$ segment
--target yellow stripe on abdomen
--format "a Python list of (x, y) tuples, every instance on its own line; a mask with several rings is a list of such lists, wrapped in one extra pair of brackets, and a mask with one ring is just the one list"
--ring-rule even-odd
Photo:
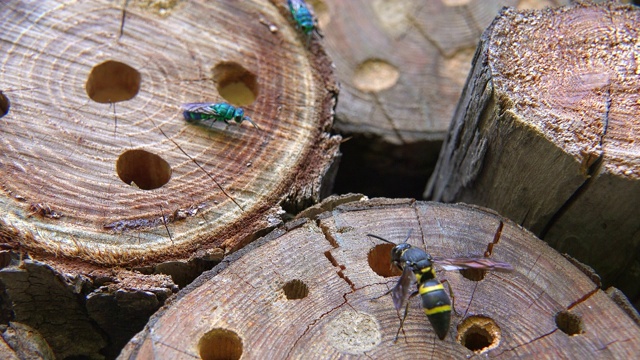
[(431, 309), (426, 309), (425, 307), (424, 311), (427, 316), (433, 315), (438, 313), (447, 312), (451, 312), (452, 308), (451, 305), (441, 305), (443, 306), (438, 306)]
[(440, 283), (436, 284), (438, 285), (428, 286), (421, 286), (419, 289), (419, 294), (421, 295), (434, 291), (443, 290), (444, 292), (444, 288), (442, 284)]

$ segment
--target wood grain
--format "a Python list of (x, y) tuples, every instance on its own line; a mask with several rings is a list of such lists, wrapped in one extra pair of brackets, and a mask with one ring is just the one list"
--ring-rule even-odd
[(637, 277), (627, 273), (638, 260), (640, 200), (640, 162), (638, 142), (640, 125), (635, 115), (640, 109), (640, 83), (635, 62), (629, 60), (637, 55), (638, 32), (635, 25), (640, 19), (637, 7), (609, 4), (583, 5), (532, 12), (508, 10), (502, 12), (485, 34), (474, 60), (475, 64), (456, 112), (449, 137), (443, 148), (438, 165), (425, 194), (433, 200), (474, 203), (492, 208), (526, 227), (560, 250), (595, 268), (607, 284), (617, 284), (635, 298), (640, 294)]
[[(37, 330), (48, 344), (56, 358), (114, 358), (130, 338), (142, 328), (150, 316), (171, 295), (224, 257), (282, 223), (285, 210), (294, 212), (318, 201), (329, 193), (335, 173), (340, 137), (329, 135), (338, 90), (329, 60), (317, 39), (310, 41), (295, 28), (285, 2), (251, 1), (58, 1), (4, 1), (0, 15), (0, 277), (2, 322), (19, 322)], [(261, 130), (246, 123), (185, 122), (180, 105), (186, 102), (224, 102), (243, 108)]]
[(373, 196), (420, 198), (426, 183), (433, 169), (470, 69), (475, 48), (483, 31), (491, 22), (503, 6), (533, 7), (558, 6), (569, 2), (562, 0), (547, 1), (489, 0), (445, 0), (439, 1), (384, 0), (320, 1), (308, 1), (313, 5), (324, 36), (324, 43), (336, 66), (336, 73), (341, 85), (341, 96), (336, 108), (335, 130), (349, 140), (343, 144), (342, 166), (336, 181), (337, 193), (358, 192)]
[[(587, 277), (563, 257), (527, 231), (492, 212), (477, 207), (402, 200), (377, 199), (343, 204), (318, 216), (315, 221), (296, 220), (285, 230), (277, 230), (201, 277), (151, 319), (147, 327), (131, 341), (120, 355), (120, 359), (235, 358), (425, 358), (460, 358), (481, 354), (493, 358), (531, 357), (536, 358), (559, 358), (630, 357), (640, 350), (640, 328)], [(402, 241), (409, 228), (414, 230), (408, 243), (425, 248), (434, 256), (482, 255), (493, 242), (492, 258), (510, 262), (516, 270), (511, 273), (489, 273), (480, 281), (469, 280), (457, 272), (438, 273), (440, 278), (446, 278), (453, 287), (458, 315), (454, 315), (449, 335), (442, 341), (437, 339), (416, 299), (412, 299), (408, 318), (397, 342), (393, 342), (400, 320), (389, 296), (381, 296), (398, 280), (389, 271), (389, 246), (365, 236), (373, 233), (394, 241)], [(472, 334), (490, 337), (481, 330), (461, 330), (463, 321), (478, 325), (494, 322), (495, 348), (473, 350)], [(575, 335), (562, 321), (558, 326), (556, 319), (559, 313), (581, 320)], [(372, 266), (372, 258), (386, 259), (387, 269)], [(295, 281), (298, 290), (291, 293), (287, 285)], [(502, 222), (502, 232), (497, 241), (493, 239)], [(382, 246), (388, 251), (376, 251)]]
[[(328, 136), (337, 89), (328, 60), (315, 40), (308, 50), (305, 38), (293, 27), (284, 4), (276, 6), (266, 1), (176, 1), (172, 2), (62, 1), (45, 2), (12, 1), (3, 6), (0, 85), (11, 106), (2, 120), (0, 183), (3, 189), (1, 225), (19, 235), (12, 241), (30, 252), (78, 258), (100, 264), (142, 264), (164, 259), (188, 259), (196, 249), (236, 249), (252, 239), (255, 231), (278, 223), (280, 207), (295, 209), (317, 201), (328, 183), (322, 181), (337, 153), (339, 138)], [(241, 125), (186, 123), (182, 117), (181, 102), (223, 102), (241, 106), (263, 131), (258, 131), (245, 122)]]

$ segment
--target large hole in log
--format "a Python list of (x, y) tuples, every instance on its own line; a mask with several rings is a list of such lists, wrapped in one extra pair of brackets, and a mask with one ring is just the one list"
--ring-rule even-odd
[(290, 300), (300, 299), (304, 298), (308, 296), (309, 290), (307, 285), (303, 281), (295, 279), (288, 282), (283, 286), (283, 290), (287, 299)]
[(582, 334), (584, 332), (583, 327), (583, 322), (581, 317), (568, 311), (561, 311), (556, 314), (555, 319), (556, 324), (559, 329), (570, 336)]
[(231, 360), (240, 359), (243, 351), (242, 339), (234, 332), (226, 329), (216, 328), (206, 333), (200, 340), (198, 345), (200, 356), (203, 360)]
[(135, 150), (128, 150), (121, 154), (116, 163), (116, 172), (122, 181), (130, 185), (134, 185), (143, 190), (150, 190), (158, 188), (164, 185), (170, 180), (172, 171), (170, 165), (163, 159), (159, 156), (143, 150), (137, 149)]
[(249, 105), (254, 102), (258, 94), (258, 88), (256, 76), (237, 63), (231, 62), (223, 62), (216, 65), (213, 69), (213, 78), (216, 83), (219, 94), (230, 103), (239, 106), (244, 106)]
[(399, 276), (403, 274), (396, 266), (391, 263), (391, 251), (395, 246), (392, 244), (378, 244), (371, 249), (368, 254), (368, 261), (369, 265), (374, 272), (379, 275), (384, 277), (388, 277)]
[(484, 279), (487, 273), (487, 271), (486, 270), (478, 269), (463, 269), (465, 270), (460, 270), (460, 274), (464, 277), (472, 281), (480, 281)]
[(90, 73), (85, 86), (88, 96), (93, 100), (99, 103), (110, 103), (129, 100), (136, 96), (140, 88), (141, 80), (141, 76), (138, 71), (126, 64), (120, 62), (109, 60), (98, 65), (93, 68)]
[(458, 325), (458, 334), (457, 339), (460, 344), (477, 353), (482, 353), (490, 350), (496, 348), (499, 344), (501, 337), (501, 331), (493, 319), (483, 316), (472, 316), (467, 318)]
[(10, 107), (10, 102), (8, 98), (5, 94), (0, 91), (0, 118), (4, 117), (8, 112)]
[(368, 59), (357, 66), (353, 78), (353, 83), (355, 87), (364, 92), (379, 92), (393, 87), (397, 82), (399, 77), (399, 73), (396, 67), (381, 59)]

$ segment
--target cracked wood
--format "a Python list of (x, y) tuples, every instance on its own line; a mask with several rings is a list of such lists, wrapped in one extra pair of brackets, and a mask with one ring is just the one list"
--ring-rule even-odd
[(474, 60), (474, 65), (453, 120), (449, 137), (442, 150), (438, 164), (425, 193), (426, 197), (436, 201), (473, 203), (491, 208), (531, 230), (560, 251), (565, 252), (592, 267), (602, 276), (605, 284), (619, 286), (634, 300), (640, 299), (639, 273), (630, 269), (639, 267), (640, 233), (640, 124), (637, 115), (640, 111), (640, 80), (637, 61), (638, 53), (640, 10), (636, 7), (607, 3), (600, 5), (583, 5), (538, 11), (504, 10), (484, 34)]
[[(147, 327), (128, 344), (121, 355), (121, 359), (168, 358), (204, 358), (203, 349), (218, 349), (207, 355), (224, 357), (232, 354), (248, 358), (290, 358), (321, 359), (355, 356), (374, 358), (464, 358), (475, 354), (461, 343), (457, 326), (466, 321), (493, 319), (499, 329), (500, 340), (492, 350), (484, 350), (489, 356), (545, 358), (549, 356), (572, 358), (588, 358), (597, 353), (604, 356), (626, 358), (640, 352), (640, 329), (597, 285), (565, 258), (516, 224), (482, 208), (405, 200), (376, 199), (345, 203), (317, 216), (312, 220), (299, 219), (289, 224), (288, 229), (279, 229), (239, 252), (197, 280), (161, 311), (153, 316)], [(395, 241), (403, 240), (409, 228), (414, 230), (409, 242), (441, 257), (490, 254), (493, 259), (510, 262), (516, 270), (511, 273), (489, 273), (480, 281), (469, 280), (457, 272), (438, 272), (438, 277), (448, 279), (455, 293), (455, 305), (459, 315), (453, 314), (451, 330), (443, 342), (438, 340), (416, 298), (411, 300), (408, 318), (397, 342), (393, 342), (400, 319), (393, 306), (390, 295), (381, 296), (398, 281), (395, 276), (381, 276), (372, 268), (371, 255), (380, 243), (365, 235), (373, 233)], [(582, 332), (572, 337), (558, 328), (556, 315), (565, 312), (582, 320)], [(291, 298), (287, 295), (286, 286), (292, 279), (304, 283), (308, 291), (304, 297)], [(386, 263), (390, 266), (389, 251), (385, 251)], [(222, 336), (223, 331), (234, 334)]]
[[(331, 187), (340, 138), (329, 134), (338, 89), (330, 62), (318, 40), (309, 42), (293, 25), (285, 2), (261, 0), (185, 1), (98, 0), (82, 1), (55, 0), (45, 1), (3, 1), (0, 16), (0, 188), (0, 288), (10, 301), (3, 301), (3, 318), (34, 327), (45, 338), (57, 358), (113, 358), (169, 296), (220, 261), (223, 255), (239, 248), (281, 223), (282, 206), (292, 211), (316, 203)], [(260, 131), (247, 124), (185, 122), (180, 104), (191, 102), (228, 102), (240, 107), (260, 126)]]
[[(316, 202), (330, 187), (330, 167), (338, 151), (339, 137), (329, 136), (337, 90), (329, 60), (316, 40), (307, 48), (305, 38), (291, 25), (286, 4), (275, 4), (265, 0), (208, 2), (204, 1), (162, 3), (91, 1), (72, 3), (60, 0), (33, 8), (18, 0), (4, 5), (3, 25), (0, 82), (12, 106), (2, 120), (2, 162), (0, 180), (3, 188), (2, 223), (20, 234), (9, 242), (34, 254), (72, 257), (103, 265), (144, 265), (161, 260), (189, 259), (194, 251), (218, 247), (233, 250), (252, 239), (256, 231), (273, 225), (280, 205), (294, 209)], [(225, 101), (241, 107), (263, 130), (258, 130), (246, 124), (218, 124), (185, 122), (180, 103)], [(261, 19), (278, 27), (274, 32), (261, 23)]]

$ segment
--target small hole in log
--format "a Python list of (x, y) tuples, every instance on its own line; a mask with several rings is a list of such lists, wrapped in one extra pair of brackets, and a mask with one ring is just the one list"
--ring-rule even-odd
[(353, 78), (353, 83), (355, 87), (364, 92), (377, 92), (391, 88), (396, 84), (399, 77), (399, 73), (396, 67), (383, 60), (377, 59), (368, 59), (356, 67)]
[(403, 274), (396, 266), (391, 263), (391, 251), (395, 246), (392, 244), (378, 244), (371, 249), (368, 254), (368, 261), (369, 265), (374, 272), (379, 275), (384, 277), (388, 277), (399, 276)]
[(139, 72), (128, 65), (120, 62), (109, 60), (98, 65), (93, 68), (90, 73), (85, 86), (87, 94), (91, 99), (99, 103), (110, 103), (129, 100), (136, 96), (140, 88), (141, 80), (141, 76)]
[(457, 340), (460, 344), (477, 353), (482, 353), (490, 350), (496, 348), (499, 344), (501, 337), (501, 333), (500, 329), (492, 319), (484, 316), (472, 316), (467, 318), (457, 326), (458, 332)]
[(134, 185), (143, 190), (150, 190), (158, 188), (164, 185), (170, 180), (172, 171), (170, 165), (163, 159), (159, 156), (143, 150), (135, 149), (137, 150), (128, 150), (121, 154), (116, 163), (116, 172), (122, 181), (130, 185)]
[(216, 65), (213, 69), (213, 78), (217, 85), (218, 92), (225, 100), (234, 105), (239, 106), (244, 106), (249, 105), (254, 102), (258, 94), (258, 88), (256, 76), (237, 63), (231, 62), (223, 62)]
[(583, 322), (581, 317), (568, 311), (561, 311), (556, 314), (555, 319), (556, 324), (559, 329), (570, 336), (582, 334), (584, 332), (583, 327)]
[(0, 118), (4, 117), (8, 112), (10, 107), (10, 102), (8, 98), (5, 94), (0, 91)]
[(301, 280), (296, 279), (288, 282), (283, 286), (283, 290), (287, 299), (292, 300), (305, 298), (309, 294), (309, 290), (307, 285)]
[(200, 340), (198, 345), (200, 356), (203, 360), (219, 360), (240, 359), (243, 351), (242, 339), (234, 332), (226, 329), (216, 328), (206, 333)]
[(480, 281), (484, 279), (487, 273), (487, 271), (486, 270), (478, 269), (463, 269), (465, 270), (460, 270), (460, 274), (465, 278), (472, 281)]

